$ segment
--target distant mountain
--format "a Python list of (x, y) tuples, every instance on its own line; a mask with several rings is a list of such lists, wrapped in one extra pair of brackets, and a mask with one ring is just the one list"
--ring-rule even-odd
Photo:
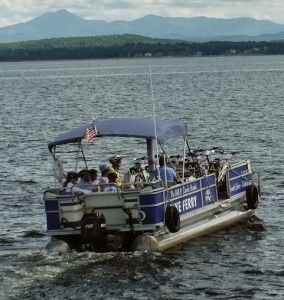
[[(271, 41), (279, 41), (283, 40), (284, 42), (284, 32), (279, 32), (281, 33), (268, 34), (264, 34), (253, 36), (241, 35), (221, 36), (215, 36), (210, 38), (211, 41), (223, 41), (240, 42), (240, 41), (244, 42), (253, 41), (257, 42), (264, 41), (270, 42)], [(194, 38), (190, 40), (193, 42), (207, 42), (209, 38)]]
[(46, 13), (30, 21), (0, 28), (0, 42), (9, 42), (59, 37), (73, 37), (107, 35), (116, 34), (136, 34), (156, 38), (191, 40), (195, 41), (224, 40), (242, 41), (243, 40), (261, 40), (260, 35), (267, 40), (272, 40), (271, 35), (275, 35), (282, 33), (279, 39), (283, 39), (284, 24), (279, 24), (269, 21), (246, 18), (226, 19), (202, 17), (186, 18), (178, 18), (164, 17), (153, 15), (149, 15), (142, 18), (131, 21), (115, 21), (111, 22), (96, 20), (87, 20), (73, 14), (66, 10), (58, 10), (60, 11)]

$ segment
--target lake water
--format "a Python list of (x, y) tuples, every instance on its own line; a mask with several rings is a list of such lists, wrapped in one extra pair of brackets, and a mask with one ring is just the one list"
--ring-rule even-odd
[[(150, 60), (153, 84), (153, 92), (157, 119), (177, 119), (186, 123), (189, 128), (189, 139), (192, 147), (205, 147), (220, 146), (233, 151), (241, 151), (240, 157), (251, 158), (253, 169), (261, 172), (263, 196), (257, 211), (265, 230), (259, 231), (244, 224), (186, 243), (165, 253), (115, 253), (99, 254), (87, 252), (81, 253), (56, 254), (47, 252), (44, 248), (50, 239), (44, 235), (46, 225), (42, 197), (43, 189), (53, 184), (51, 160), (47, 145), (57, 134), (80, 124), (111, 117), (153, 117), (149, 75), (149, 60), (143, 59), (65, 61), (0, 63), (1, 138), (0, 257), (0, 299), (284, 299), (284, 255), (283, 244), (284, 180), (283, 176), (284, 138), (284, 56), (263, 56), (257, 57), (165, 58)], [(100, 154), (102, 149), (111, 154), (125, 154), (125, 164), (143, 151), (134, 142), (128, 143), (110, 141), (96, 148), (97, 161), (104, 159)], [(172, 150), (176, 145), (168, 145)]]

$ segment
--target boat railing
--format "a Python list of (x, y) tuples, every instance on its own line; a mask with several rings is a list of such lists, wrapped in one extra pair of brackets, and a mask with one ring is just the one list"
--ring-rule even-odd
[[(129, 192), (134, 191), (140, 191), (146, 189), (150, 190), (151, 189), (153, 190), (158, 189), (164, 186), (161, 180), (154, 180), (156, 181), (138, 182), (125, 182), (120, 186), (117, 185), (113, 183), (95, 184), (93, 184), (90, 188), (90, 185), (81, 185), (79, 189), (76, 185), (75, 185), (67, 191), (66, 189), (57, 189), (57, 192), (61, 193), (71, 194), (75, 195), (78, 193), (82, 193), (86, 195), (90, 194), (105, 193), (112, 193), (110, 192), (123, 193), (129, 191)], [(177, 183), (173, 182), (168, 182), (168, 185), (172, 186), (173, 185)]]
[(66, 191), (66, 189), (64, 188), (47, 188), (45, 192), (44, 193), (44, 199), (63, 198), (61, 199), (68, 198), (76, 199), (79, 197), (85, 196), (84, 195), (84, 193), (79, 191)]

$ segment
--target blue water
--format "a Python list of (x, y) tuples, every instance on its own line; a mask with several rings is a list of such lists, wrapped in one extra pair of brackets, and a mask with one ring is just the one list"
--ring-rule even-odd
[[(284, 56), (249, 57), (171, 58), (151, 59), (154, 101), (156, 108), (156, 117), (163, 119), (177, 119), (186, 123), (189, 128), (189, 140), (192, 147), (204, 147), (221, 146), (229, 150), (241, 152), (237, 158), (251, 158), (253, 169), (261, 173), (263, 198), (257, 211), (265, 230), (261, 231), (244, 224), (186, 243), (165, 253), (115, 253), (99, 254), (87, 252), (81, 253), (56, 254), (47, 252), (44, 248), (50, 239), (44, 235), (45, 219), (42, 195), (45, 188), (53, 185), (51, 157), (46, 146), (57, 134), (80, 124), (111, 117), (153, 117), (149, 72), (149, 60), (140, 59), (32, 62), (0, 63), (1, 138), (0, 256), (0, 299), (284, 299), (284, 266), (283, 239), (284, 181), (283, 177), (284, 135), (283, 123), (284, 119)], [(135, 140), (125, 143), (112, 139), (96, 147), (94, 167), (108, 155), (124, 154), (124, 169), (133, 157), (143, 155), (144, 148)], [(175, 143), (168, 143), (169, 152), (182, 151)]]

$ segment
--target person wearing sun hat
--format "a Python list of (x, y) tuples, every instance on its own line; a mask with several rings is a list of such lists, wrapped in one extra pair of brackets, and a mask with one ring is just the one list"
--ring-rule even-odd
[(122, 159), (122, 157), (117, 155), (113, 156), (112, 155), (109, 159), (110, 164), (111, 162), (112, 167), (110, 168), (110, 172), (118, 174), (117, 175), (116, 183), (118, 187), (121, 187), (122, 183), (121, 175), (120, 174), (120, 170)]

